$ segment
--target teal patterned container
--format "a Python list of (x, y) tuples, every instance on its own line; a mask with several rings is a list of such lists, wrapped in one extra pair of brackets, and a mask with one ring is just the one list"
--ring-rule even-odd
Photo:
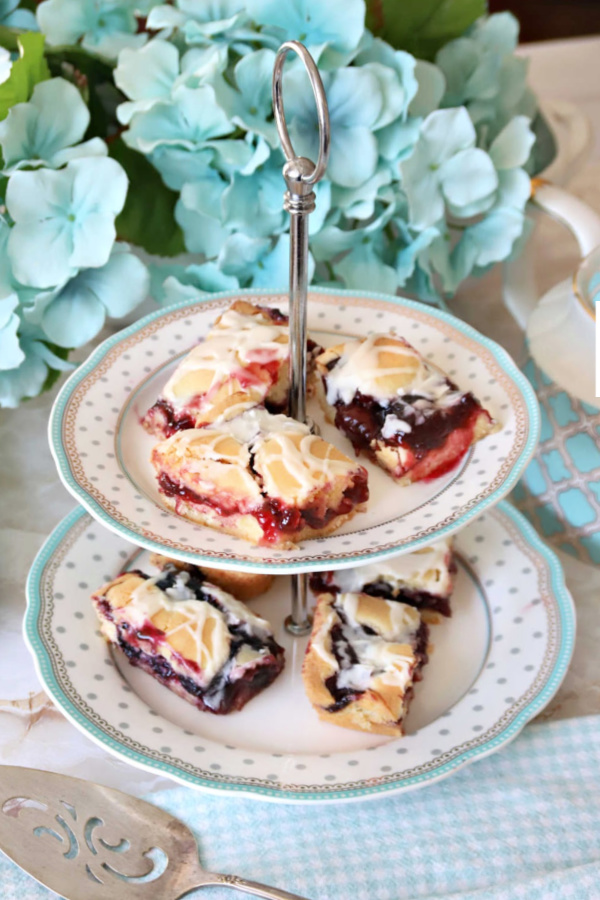
[(600, 565), (600, 409), (578, 400), (556, 385), (530, 358), (523, 368), (536, 392), (541, 407), (541, 429), (539, 446), (523, 477), (513, 492), (512, 499), (545, 539), (559, 549), (589, 563)]

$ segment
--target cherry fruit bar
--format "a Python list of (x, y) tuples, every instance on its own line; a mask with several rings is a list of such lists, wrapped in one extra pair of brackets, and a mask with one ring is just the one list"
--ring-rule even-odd
[(493, 431), (495, 426), (489, 414), (470, 393), (462, 391), (439, 370), (428, 362), (404, 339), (390, 335), (374, 335), (329, 348), (316, 357), (316, 390), (328, 418), (349, 438), (358, 454), (364, 453), (397, 480), (406, 483), (442, 475), (456, 464), (472, 444)]
[(196, 522), (246, 539), (255, 544), (286, 548), (301, 540), (329, 534), (354, 515), (368, 499), (367, 471), (329, 443), (311, 433), (307, 426), (283, 415), (274, 415), (261, 408), (254, 408), (225, 423), (178, 432), (154, 447), (151, 457), (164, 503), (177, 513)]
[(420, 680), (422, 667), (427, 661), (426, 651), (428, 628), (415, 608), (404, 603), (373, 597), (363, 593), (342, 593), (338, 594), (323, 594), (318, 597), (312, 632), (303, 666), (303, 678), (307, 695), (321, 719), (343, 727), (381, 734), (398, 736), (403, 734), (403, 724), (412, 696), (414, 682)]
[(428, 547), (387, 560), (357, 567), (325, 572), (313, 573), (310, 578), (310, 586), (314, 593), (362, 593), (391, 600), (401, 601), (419, 609), (428, 609), (446, 616), (451, 616), (450, 600), (456, 568), (453, 557), (451, 539), (443, 539)]
[(241, 709), (250, 699), (274, 680), (284, 667), (284, 652), (274, 639), (270, 625), (229, 594), (204, 580), (199, 573), (168, 568), (158, 576), (151, 578), (139, 571), (126, 572), (99, 590), (92, 598), (100, 623), (101, 632), (108, 642), (122, 650), (132, 665), (142, 668), (175, 693), (205, 711), (222, 714)]
[(165, 386), (161, 395), (142, 420), (146, 430), (163, 438), (183, 429), (199, 427), (215, 421), (219, 417), (228, 418), (254, 406), (265, 403), (274, 411), (281, 411), (286, 407), (288, 387), (288, 318), (278, 310), (254, 305), (240, 299), (219, 317), (205, 339), (182, 360)]

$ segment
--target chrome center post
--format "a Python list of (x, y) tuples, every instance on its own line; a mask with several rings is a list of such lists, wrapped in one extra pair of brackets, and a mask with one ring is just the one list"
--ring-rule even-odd
[[(330, 121), (325, 91), (315, 62), (305, 46), (297, 41), (287, 41), (280, 47), (275, 61), (273, 77), (273, 107), (279, 137), (286, 160), (282, 173), (288, 188), (284, 195), (284, 208), (290, 215), (289, 346), (290, 350), (289, 373), (289, 416), (306, 423), (307, 352), (306, 347), (308, 264), (308, 215), (314, 211), (316, 198), (313, 187), (325, 174), (329, 155), (330, 139)], [(314, 93), (319, 127), (319, 152), (316, 164), (304, 157), (297, 156), (291, 142), (285, 117), (282, 88), (284, 63), (289, 52), (294, 52), (300, 57), (308, 75)], [(307, 577), (304, 573), (292, 575), (291, 614), (285, 621), (285, 628), (293, 635), (306, 635), (311, 627), (307, 597)]]

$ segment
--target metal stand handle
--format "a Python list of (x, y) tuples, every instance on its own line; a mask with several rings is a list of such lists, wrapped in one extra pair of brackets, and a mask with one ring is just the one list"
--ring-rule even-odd
[[(315, 208), (315, 195), (312, 187), (324, 176), (328, 160), (330, 141), (330, 125), (326, 96), (316, 64), (307, 49), (298, 41), (288, 41), (281, 45), (275, 61), (273, 77), (273, 103), (275, 119), (286, 162), (283, 168), (283, 174), (287, 187), (284, 197), (284, 209), (290, 213), (290, 264), (289, 319), (290, 367), (289, 415), (302, 422), (306, 422), (306, 382), (307, 378), (306, 345), (307, 292), (308, 276), (308, 216)], [(311, 160), (296, 155), (290, 139), (285, 118), (282, 94), (282, 76), (285, 59), (289, 51), (294, 51), (301, 59), (307, 71), (314, 93), (319, 124), (319, 154), (316, 166)], [(311, 626), (307, 608), (307, 578), (305, 574), (292, 575), (292, 611), (285, 624), (288, 631), (296, 636), (306, 634)]]

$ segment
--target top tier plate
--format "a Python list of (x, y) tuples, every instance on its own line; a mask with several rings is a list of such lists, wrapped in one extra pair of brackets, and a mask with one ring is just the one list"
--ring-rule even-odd
[[(370, 498), (367, 509), (329, 537), (304, 542), (288, 552), (257, 546), (179, 518), (162, 504), (148, 458), (155, 439), (143, 430), (139, 418), (154, 401), (179, 359), (208, 332), (218, 313), (240, 296), (286, 310), (287, 294), (251, 291), (210, 295), (205, 302), (176, 306), (149, 315), (102, 343), (66, 382), (53, 407), (49, 428), (51, 448), (63, 483), (97, 520), (136, 544), (183, 560), (232, 569), (285, 573), (347, 567), (409, 552), (452, 533), (499, 500), (513, 487), (534, 451), (539, 435), (539, 410), (533, 390), (506, 351), (451, 315), (409, 300), (368, 293), (320, 289), (309, 294), (308, 327), (314, 338), (326, 347), (346, 336), (363, 336), (370, 332), (397, 332), (447, 373), (462, 389), (471, 389), (501, 425), (501, 430), (475, 445), (453, 471), (433, 481), (401, 487), (368, 461), (364, 463), (369, 472)], [(308, 410), (326, 438), (352, 454), (349, 442), (324, 420), (315, 403)]]

